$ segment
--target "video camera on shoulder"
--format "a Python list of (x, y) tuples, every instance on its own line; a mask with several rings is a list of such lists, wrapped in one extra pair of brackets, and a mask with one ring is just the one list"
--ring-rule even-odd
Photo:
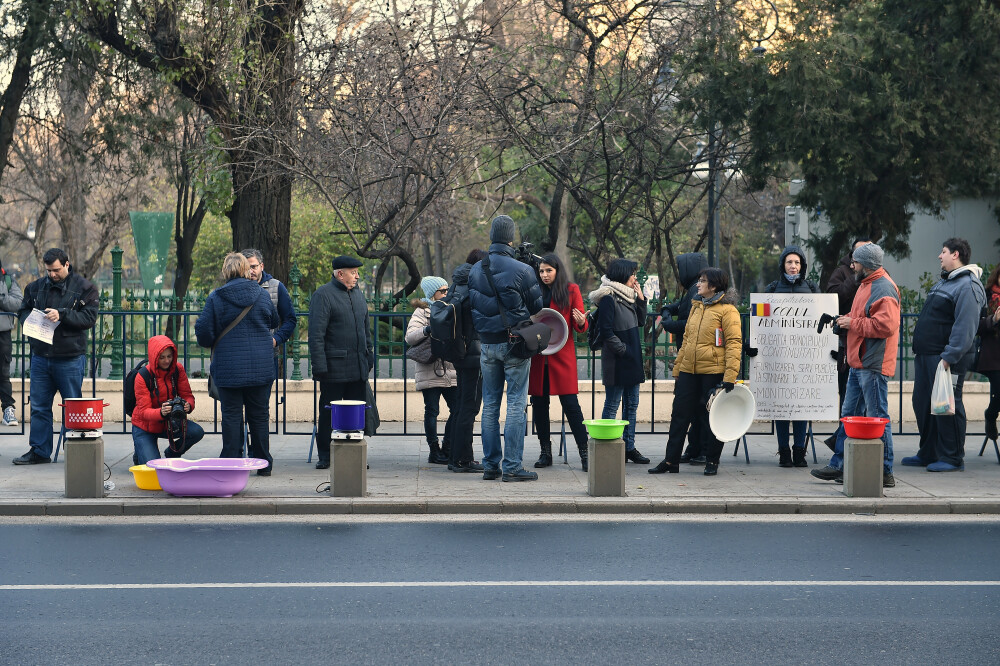
[(529, 242), (523, 242), (515, 248), (515, 259), (532, 267), (537, 270), (543, 258), (540, 256), (532, 253), (533, 244)]

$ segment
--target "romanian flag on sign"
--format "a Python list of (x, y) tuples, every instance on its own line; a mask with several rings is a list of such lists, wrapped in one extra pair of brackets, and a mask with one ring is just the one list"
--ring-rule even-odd
[(770, 304), (764, 303), (751, 304), (751, 312), (753, 316), (764, 316), (762, 317), (770, 316), (771, 312), (771, 308)]

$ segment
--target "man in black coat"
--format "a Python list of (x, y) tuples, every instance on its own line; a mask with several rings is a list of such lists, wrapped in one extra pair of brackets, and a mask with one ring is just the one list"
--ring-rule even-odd
[(42, 256), (47, 275), (29, 284), (25, 289), (18, 317), (22, 324), (37, 309), (47, 321), (57, 323), (51, 344), (29, 336), (31, 352), (31, 371), (30, 392), (31, 418), (29, 435), (30, 451), (12, 461), (18, 465), (49, 463), (53, 447), (53, 425), (52, 404), (57, 389), (63, 400), (82, 397), (82, 384), (85, 368), (87, 337), (86, 331), (94, 326), (98, 317), (99, 295), (92, 283), (73, 271), (65, 250), (53, 247)]
[(374, 366), (374, 349), (367, 305), (363, 293), (356, 287), (362, 262), (351, 256), (340, 256), (333, 260), (333, 280), (317, 289), (311, 300), (309, 314), (309, 344), (313, 378), (320, 383), (320, 404), (317, 427), (317, 469), (327, 469), (330, 465), (331, 417), (327, 407), (331, 401), (344, 399), (366, 401), (368, 375)]

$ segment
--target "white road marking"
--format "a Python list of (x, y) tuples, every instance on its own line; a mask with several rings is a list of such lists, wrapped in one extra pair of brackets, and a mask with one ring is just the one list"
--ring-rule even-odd
[(987, 587), (1000, 586), (1000, 580), (909, 581), (905, 580), (647, 580), (520, 580), (516, 581), (326, 581), (304, 582), (229, 582), (201, 583), (141, 583), (0, 585), (0, 591), (99, 590), (237, 589), (296, 588), (422, 588), (539, 587), (796, 587)]

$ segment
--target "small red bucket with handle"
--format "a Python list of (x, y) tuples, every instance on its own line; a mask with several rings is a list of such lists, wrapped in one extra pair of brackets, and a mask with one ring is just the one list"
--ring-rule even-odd
[(111, 405), (100, 398), (69, 398), (58, 405), (64, 407), (64, 424), (67, 429), (88, 431), (101, 429), (103, 425), (103, 408)]

